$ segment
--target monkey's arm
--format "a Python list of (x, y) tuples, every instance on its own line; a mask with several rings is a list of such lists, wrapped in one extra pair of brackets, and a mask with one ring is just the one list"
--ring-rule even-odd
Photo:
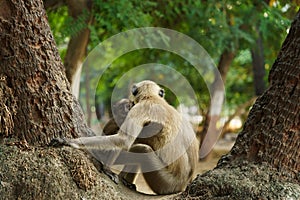
[(121, 136), (124, 134), (120, 135), (102, 136), (86, 137), (82, 137), (74, 139), (68, 139), (67, 141), (67, 145), (74, 147), (72, 148), (83, 149), (89, 149), (108, 150), (115, 150), (126, 149), (126, 138)]
[(88, 149), (111, 150), (122, 150), (120, 149), (128, 150), (134, 142), (140, 133), (143, 127), (144, 119), (134, 116), (139, 116), (134, 111), (132, 116), (130, 113), (126, 118), (124, 122), (121, 126), (120, 129), (117, 134), (108, 136), (100, 136), (86, 137), (82, 137), (74, 139), (58, 139), (55, 142), (61, 145), (67, 145), (71, 146), (75, 148), (84, 149)]
[(122, 144), (124, 143), (122, 138), (120, 137), (115, 137), (118, 135), (114, 135), (110, 136), (100, 136), (86, 137), (82, 137), (74, 139), (62, 138), (56, 138), (52, 139), (49, 145), (52, 146), (56, 147), (65, 146), (70, 146), (74, 148), (81, 149), (89, 149), (110, 150), (114, 150), (118, 149), (118, 150), (122, 149), (124, 145)]
[(103, 129), (103, 134), (109, 136), (107, 135), (112, 135), (117, 134), (120, 127), (119, 127), (114, 118), (113, 118), (109, 120), (106, 124)]

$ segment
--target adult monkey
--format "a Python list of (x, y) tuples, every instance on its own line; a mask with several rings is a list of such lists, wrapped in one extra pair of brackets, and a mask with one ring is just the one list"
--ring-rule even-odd
[[(121, 150), (129, 153), (129, 157), (116, 156), (112, 163), (117, 164), (126, 164), (121, 174), (128, 182), (132, 182), (136, 176), (137, 168), (140, 167), (144, 177), (150, 188), (157, 194), (168, 194), (183, 191), (187, 185), (193, 178), (198, 158), (198, 153), (199, 143), (197, 139), (190, 123), (186, 120), (171, 106), (164, 100), (164, 90), (159, 87), (156, 83), (146, 80), (133, 85), (130, 97), (130, 101), (135, 105), (129, 111), (117, 134), (106, 136), (83, 137), (75, 139), (64, 140), (63, 142), (75, 148), (86, 149), (113, 150)], [(130, 156), (131, 152), (135, 156)]]

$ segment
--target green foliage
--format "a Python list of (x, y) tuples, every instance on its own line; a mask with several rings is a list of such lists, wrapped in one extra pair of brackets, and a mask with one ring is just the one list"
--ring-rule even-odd
[(59, 7), (57, 10), (48, 12), (48, 20), (57, 45), (62, 59), (63, 59), (66, 53), (67, 48), (67, 44), (70, 36), (66, 34), (66, 27), (68, 27), (66, 24), (67, 20), (69, 19), (67, 7), (65, 6), (61, 6), (63, 7)]
[(148, 1), (130, 0), (122, 0), (114, 3), (109, 1), (98, 0), (94, 0), (93, 10), (93, 14), (95, 22), (91, 28), (91, 48), (92, 48), (99, 44), (99, 41), (102, 41), (109, 37), (122, 31), (128, 30), (134, 28), (146, 26), (151, 26), (152, 18), (148, 12), (156, 6), (155, 2)]
[(68, 11), (66, 6), (61, 6), (63, 7), (59, 7), (56, 11), (48, 12), (48, 20), (51, 27), (52, 32), (55, 38), (57, 44), (60, 48), (60, 45), (65, 43), (67, 39), (66, 40), (67, 35), (65, 34), (66, 30), (66, 22), (69, 17), (68, 16)]
[(229, 102), (227, 102), (227, 112), (232, 114), (234, 111), (235, 107), (244, 103), (256, 94), (254, 94), (253, 81), (253, 76), (251, 62), (252, 62), (251, 58), (251, 54), (249, 50), (243, 50), (241, 51), (240, 51), (229, 70), (226, 85), (226, 97)]
[[(134, 83), (146, 79), (154, 80), (157, 82), (171, 83), (176, 83), (176, 89), (180, 91), (186, 91), (186, 86), (184, 82), (180, 81), (180, 75), (188, 79), (194, 90), (197, 91), (196, 96), (198, 102), (194, 102), (188, 97), (181, 97), (181, 100), (187, 105), (194, 105), (191, 103), (198, 103), (200, 107), (201, 112), (205, 113), (209, 104), (209, 98), (208, 91), (204, 82), (203, 79), (192, 65), (176, 54), (155, 49), (144, 49), (142, 50), (137, 50), (126, 54), (120, 57), (102, 74), (97, 90), (97, 96), (99, 96), (104, 102), (108, 97), (110, 100), (112, 91), (115, 87), (115, 84), (118, 83), (118, 87), (124, 89), (118, 93), (124, 95), (117, 98), (125, 98), (128, 94), (129, 89), (128, 82)], [(168, 101), (175, 106), (178, 106), (178, 97), (174, 96), (173, 92), (166, 88), (166, 97)], [(144, 68), (140, 70), (131, 71), (136, 67), (141, 66), (148, 63), (154, 63), (156, 64), (149, 67), (151, 69)], [(125, 83), (119, 82), (122, 77), (126, 74), (131, 79)], [(171, 71), (167, 67), (173, 68), (178, 74)]]
[(65, 27), (63, 30), (63, 35), (68, 36), (72, 36), (76, 35), (83, 29), (88, 27), (87, 23), (85, 22), (88, 20), (90, 13), (88, 12), (90, 11), (84, 10), (83, 11), (76, 19), (69, 17), (68, 16), (64, 22)]
[[(215, 61), (218, 61), (220, 56), (225, 50), (235, 52), (237, 55), (227, 75), (226, 94), (229, 111), (254, 95), (253, 88), (252, 67), (250, 50), (254, 48), (255, 42), (261, 32), (263, 38), (265, 61), (267, 70), (272, 66), (282, 42), (285, 37), (292, 18), (298, 7), (288, 1), (275, 1), (275, 4), (268, 5), (261, 1), (239, 0), (224, 0), (220, 1), (214, 0), (201, 1), (185, 0), (163, 0), (159, 1), (155, 0), (128, 0), (112, 1), (94, 0), (92, 14), (95, 22), (89, 26), (90, 32), (90, 41), (88, 50), (90, 51), (102, 41), (120, 32), (134, 28), (152, 26), (169, 28), (187, 34), (201, 44)], [(206, 112), (210, 97), (207, 88), (202, 79), (195, 70), (186, 60), (171, 53), (159, 50), (147, 49), (129, 53), (117, 59), (105, 73), (99, 84), (95, 81), (97, 69), (96, 65), (91, 68), (91, 84), (98, 84), (97, 95), (101, 97), (101, 102), (109, 102), (112, 90), (123, 74), (129, 72), (133, 67), (147, 63), (156, 63), (170, 66), (187, 78), (194, 89), (202, 112)], [(54, 12), (48, 12), (50, 24), (61, 54), (65, 52), (68, 40), (74, 34), (78, 33), (81, 29), (87, 27), (84, 22), (89, 13), (84, 12), (76, 21), (68, 16), (66, 7), (62, 7)], [(163, 70), (158, 72), (161, 79), (173, 79)], [(175, 105), (178, 103), (176, 98), (168, 96), (170, 102)], [(146, 75), (140, 72), (136, 75), (142, 78)], [(128, 90), (127, 86), (121, 84), (125, 91)], [(178, 87), (182, 87), (179, 83)]]

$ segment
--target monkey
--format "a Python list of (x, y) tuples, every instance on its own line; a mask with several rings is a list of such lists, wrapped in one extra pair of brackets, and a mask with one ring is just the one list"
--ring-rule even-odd
[[(104, 126), (102, 131), (102, 135), (110, 135), (117, 134), (119, 130), (121, 125), (124, 121), (129, 111), (132, 106), (132, 104), (129, 99), (121, 99), (112, 106), (112, 111), (113, 117), (109, 119), (109, 120)], [(102, 151), (93, 150), (89, 152), (101, 163), (103, 173), (104, 173), (117, 184), (118, 184), (121, 179), (122, 183), (131, 189), (137, 190), (134, 184), (130, 183), (127, 182), (121, 175), (119, 176), (110, 170), (109, 166), (106, 165), (112, 165), (114, 160), (114, 159), (111, 160), (110, 158), (115, 156), (115, 154), (119, 154), (119, 152), (113, 151), (106, 151), (104, 152)]]
[[(199, 142), (190, 123), (173, 107), (164, 99), (164, 90), (151, 80), (146, 80), (133, 85), (131, 91), (129, 98), (133, 105), (128, 112), (117, 133), (112, 135), (104, 136), (83, 137), (74, 139), (66, 139), (66, 143), (71, 147), (82, 149), (117, 150), (121, 151), (120, 155), (115, 157), (112, 163), (125, 165), (120, 175), (131, 184), (136, 176), (138, 167), (140, 168), (145, 180), (151, 189), (157, 194), (170, 194), (180, 192), (184, 190), (189, 182), (194, 178), (196, 165), (198, 158), (198, 152)], [(120, 156), (123, 152), (124, 156)]]
[[(105, 125), (102, 132), (102, 135), (110, 135), (117, 134), (118, 130), (119, 130), (121, 125), (124, 121), (130, 109), (133, 105), (133, 101), (132, 103), (129, 99), (121, 99), (112, 106), (112, 110), (113, 116)], [(119, 183), (120, 179), (121, 180), (123, 184), (131, 189), (136, 190), (136, 186), (133, 184), (135, 176), (137, 175), (133, 174), (131, 180), (132, 181), (128, 181), (129, 177), (127, 173), (121, 172), (119, 176), (117, 177), (115, 173), (114, 173), (106, 166), (102, 164), (103, 166), (102, 171), (112, 179), (115, 183)], [(162, 128), (161, 124), (156, 123), (152, 123), (147, 125), (142, 129), (141, 135), (145, 135), (150, 131), (156, 131), (157, 132), (162, 129)], [(90, 152), (95, 156), (93, 157), (98, 157), (99, 161), (104, 159), (102, 158), (98, 155), (102, 153), (98, 151), (96, 152)], [(116, 152), (112, 151), (109, 153), (107, 150), (105, 154), (106, 155), (106, 159), (113, 155)], [(108, 163), (113, 164), (108, 161), (105, 162)], [(124, 177), (126, 176), (127, 178)]]
[(113, 116), (105, 125), (103, 129), (103, 135), (110, 135), (117, 134), (119, 128), (124, 121), (131, 107), (133, 106), (129, 99), (121, 99), (112, 106), (112, 110)]

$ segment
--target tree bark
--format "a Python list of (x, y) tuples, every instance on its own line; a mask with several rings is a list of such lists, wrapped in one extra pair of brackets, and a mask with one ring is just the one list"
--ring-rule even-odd
[(273, 166), (289, 171), (296, 176), (300, 169), (300, 153), (299, 149), (300, 131), (300, 57), (300, 11), (297, 16), (291, 27), (291, 29), (270, 72), (269, 79), (270, 85), (266, 94), (259, 98), (252, 109), (244, 128), (238, 139), (238, 142), (233, 149), (231, 154), (233, 159), (236, 157), (244, 157), (253, 161), (266, 162)]
[(248, 118), (241, 133), (239, 134), (235, 144), (231, 151), (227, 155), (222, 157), (215, 169), (198, 177), (187, 189), (180, 198), (189, 198), (196, 197), (199, 199), (213, 199), (217, 197), (220, 199), (300, 199), (299, 175), (300, 167), (300, 92), (300, 10), (291, 26), (288, 36), (284, 42), (277, 58), (273, 65), (269, 75), (270, 86), (264, 94), (258, 98), (249, 114)]
[(7, 93), (3, 95), (12, 95), (16, 103), (15, 109), (10, 106), (14, 105), (10, 102), (6, 102), (5, 105), (10, 110), (15, 110), (15, 114), (12, 116), (14, 129), (14, 137), (32, 144), (38, 144), (43, 145), (49, 143), (53, 137), (76, 137), (80, 134), (87, 134), (87, 127), (84, 122), (82, 112), (77, 102), (69, 91), (69, 84), (65, 76), (64, 68), (61, 62), (54, 40), (47, 22), (47, 17), (40, 1), (19, 2), (13, 1), (1, 1), (0, 14), (0, 30), (1, 34), (0, 41), (0, 75), (6, 77), (5, 86), (11, 89), (12, 93)]
[[(84, 22), (79, 20), (79, 23), (84, 27), (77, 33), (72, 33), (71, 38), (69, 42), (64, 62), (66, 72), (68, 81), (71, 83), (71, 89), (76, 98), (80, 97), (79, 96), (80, 83), (80, 79), (82, 68), (82, 62), (86, 55), (90, 32), (88, 26), (92, 23), (93, 19), (91, 14), (92, 6), (92, 0), (43, 0), (46, 9), (53, 10), (63, 5), (67, 5), (69, 11), (69, 15), (76, 21), (80, 17), (85, 18)], [(78, 24), (74, 24), (74, 26), (79, 26)], [(84, 13), (87, 15), (83, 17)]]
[[(93, 165), (92, 160), (85, 152), (67, 148), (50, 148), (46, 146), (53, 137), (74, 137), (93, 134), (84, 121), (82, 111), (77, 101), (69, 91), (69, 83), (66, 78), (64, 67), (59, 56), (54, 40), (47, 22), (47, 17), (41, 0), (2, 0), (0, 6), (0, 115), (0, 199), (7, 199), (141, 199), (143, 195), (131, 191), (121, 184), (117, 185), (99, 172), (100, 168), (99, 164)], [(114, 191), (121, 191), (120, 195)]]

